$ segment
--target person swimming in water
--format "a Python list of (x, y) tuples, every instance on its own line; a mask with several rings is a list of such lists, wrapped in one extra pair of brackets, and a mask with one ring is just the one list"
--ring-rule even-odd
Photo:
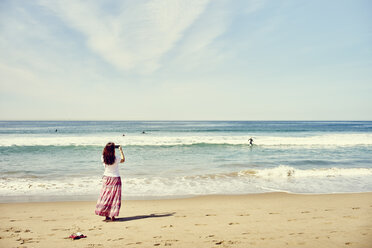
[(253, 144), (253, 138), (251, 137), (252, 138), (248, 139), (250, 145), (252, 146)]

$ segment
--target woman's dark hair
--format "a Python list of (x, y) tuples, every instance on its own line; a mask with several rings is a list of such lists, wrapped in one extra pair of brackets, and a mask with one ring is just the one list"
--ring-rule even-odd
[(109, 142), (105, 147), (103, 150), (103, 157), (104, 163), (108, 165), (112, 165), (115, 161), (115, 144), (113, 142)]

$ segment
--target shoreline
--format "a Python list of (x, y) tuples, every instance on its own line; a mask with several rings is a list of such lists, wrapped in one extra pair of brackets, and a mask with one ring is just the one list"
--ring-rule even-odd
[[(267, 194), (277, 194), (300, 195), (332, 195), (355, 194), (367, 194), (372, 193), (372, 191), (362, 192), (342, 192), (320, 193), (297, 193), (285, 191), (273, 191), (269, 192), (263, 192), (240, 194), (217, 194), (195, 195), (187, 195), (165, 196), (156, 196), (150, 197), (146, 196), (140, 197), (135, 196), (127, 197), (123, 193), (122, 197), (122, 201), (144, 201), (163, 200), (184, 199), (188, 199), (197, 197), (222, 196), (228, 197), (229, 196), (245, 196)], [(99, 198), (99, 193), (96, 195), (85, 195), (63, 196), (52, 195), (48, 196), (30, 196), (26, 197), (14, 196), (0, 196), (0, 204), (25, 203), (44, 203), (48, 202), (52, 203), (54, 202), (58, 203), (69, 202), (94, 202)], [(27, 201), (23, 200), (27, 197)]]
[[(118, 222), (102, 222), (103, 218), (94, 214), (95, 201), (46, 202), (0, 203), (0, 218), (2, 224), (0, 228), (0, 247), (50, 247), (51, 243), (55, 247), (113, 247), (117, 246), (136, 247), (162, 247), (166, 246), (181, 247), (326, 247), (372, 247), (372, 193), (298, 194), (273, 192), (241, 195), (218, 195), (198, 196), (187, 198), (148, 200), (123, 200)], [(65, 238), (76, 232), (82, 232), (87, 238), (74, 241)]]

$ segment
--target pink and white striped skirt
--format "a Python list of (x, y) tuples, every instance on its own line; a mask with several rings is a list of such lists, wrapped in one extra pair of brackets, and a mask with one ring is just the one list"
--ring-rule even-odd
[(121, 188), (122, 186), (120, 177), (112, 177), (104, 176), (103, 179), (103, 183), (99, 199), (98, 199), (95, 211), (96, 214), (102, 216), (106, 216), (111, 217), (120, 215), (119, 214), (119, 213), (121, 205)]

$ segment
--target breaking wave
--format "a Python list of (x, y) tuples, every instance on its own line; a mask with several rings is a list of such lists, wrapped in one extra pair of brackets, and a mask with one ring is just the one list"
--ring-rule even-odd
[[(372, 191), (372, 169), (364, 168), (329, 168), (307, 169), (298, 169), (288, 166), (283, 165), (272, 168), (243, 170), (239, 171), (223, 173), (166, 177), (154, 176), (132, 177), (128, 175), (123, 178), (124, 187), (123, 194), (126, 199), (138, 199), (158, 197), (171, 197), (198, 195), (219, 194), (241, 194), (271, 192), (279, 191), (297, 193), (333, 193), (356, 192), (368, 192)], [(21, 197), (38, 196), (63, 195), (68, 196), (85, 195), (92, 196), (92, 201), (99, 193), (101, 183), (99, 175), (90, 177), (49, 179), (25, 177), (26, 178), (0, 178), (0, 195), (4, 197), (17, 196)]]
[[(248, 145), (250, 136), (209, 136), (205, 135), (195, 136), (170, 136), (136, 135), (131, 136), (129, 135), (124, 137), (110, 136), (45, 136), (41, 137), (35, 136), (3, 136), (0, 140), (0, 147), (15, 146), (100, 146), (104, 146), (109, 140), (125, 146), (180, 146), (203, 145)], [(341, 134), (329, 134), (297, 137), (293, 136), (258, 136), (254, 138), (254, 144), (260, 146), (359, 146), (367, 146), (372, 145), (372, 134), (365, 134), (355, 133), (347, 134), (343, 133)]]

